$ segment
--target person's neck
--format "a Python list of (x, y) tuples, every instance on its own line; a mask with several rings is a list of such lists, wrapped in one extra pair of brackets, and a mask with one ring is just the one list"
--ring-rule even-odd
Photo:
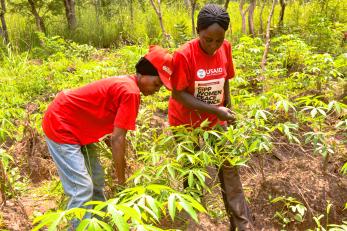
[(215, 54), (210, 54), (206, 52), (202, 46), (201, 47), (200, 39), (198, 39), (198, 43), (199, 47), (204, 54), (208, 56), (212, 56)]
[(200, 40), (199, 38), (198, 40), (198, 44), (200, 49), (207, 55), (209, 55), (203, 48), (201, 45)]

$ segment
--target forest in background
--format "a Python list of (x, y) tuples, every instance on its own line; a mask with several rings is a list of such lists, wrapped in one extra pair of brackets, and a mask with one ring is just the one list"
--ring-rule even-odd
[[(143, 97), (136, 130), (128, 134), (128, 181), (126, 190), (118, 190), (112, 177), (111, 153), (103, 144), (99, 144), (106, 175), (106, 191), (109, 201), (97, 204), (92, 212), (109, 218), (107, 222), (95, 218), (85, 221), (81, 230), (152, 230), (169, 229), (192, 230), (226, 230), (228, 226), (214, 170), (208, 166), (219, 166), (226, 158), (234, 165), (242, 166), (241, 175), (249, 205), (254, 214), (256, 230), (291, 230), (338, 231), (347, 230), (347, 105), (346, 1), (330, 0), (241, 0), (237, 1), (149, 0), (48, 0), (1, 0), (0, 53), (0, 191), (0, 230), (39, 230), (43, 225), (53, 230), (65, 230), (70, 218), (83, 216), (85, 210), (64, 211), (67, 200), (44, 142), (41, 126), (42, 116), (47, 106), (59, 91), (80, 86), (110, 76), (133, 73), (135, 63), (147, 50), (149, 44), (159, 44), (173, 51), (180, 45), (194, 37), (197, 13), (205, 3), (216, 3), (227, 8), (232, 22), (225, 38), (233, 43), (233, 56), (237, 75), (230, 84), (233, 107), (237, 118), (237, 123), (224, 132), (215, 130), (207, 131), (202, 127), (190, 132), (183, 129), (175, 130), (183, 142), (178, 142), (167, 122), (167, 102), (170, 92), (163, 88), (155, 96)], [(189, 188), (183, 191), (180, 181), (189, 179)], [(204, 189), (205, 196), (201, 202), (196, 192)], [(195, 153), (194, 146), (199, 146), (201, 151)], [(192, 168), (187, 169), (187, 162)]]
[[(122, 1), (112, 0), (50, 0), (46, 1), (38, 0), (2, 0), (1, 16), (2, 22), (2, 35), (8, 34), (7, 39), (13, 47), (22, 51), (29, 50), (41, 44), (37, 31), (44, 33), (47, 37), (60, 36), (66, 39), (70, 39), (80, 44), (87, 44), (100, 48), (108, 48), (139, 44), (145, 45), (164, 42), (173, 47), (177, 46), (195, 36), (195, 23), (198, 11), (205, 3), (217, 3), (226, 7), (231, 17), (231, 25), (226, 38), (234, 42), (244, 34), (249, 34), (253, 36), (265, 36), (267, 20), (273, 1), (268, 0), (218, 1), (180, 0), (163, 1), (151, 0), (126, 0)], [(299, 34), (308, 44), (318, 48), (322, 52), (326, 51), (337, 53), (341, 52), (341, 41), (346, 30), (346, 2), (334, 0), (279, 0), (275, 7), (274, 14), (271, 20), (271, 31), (275, 34)]]

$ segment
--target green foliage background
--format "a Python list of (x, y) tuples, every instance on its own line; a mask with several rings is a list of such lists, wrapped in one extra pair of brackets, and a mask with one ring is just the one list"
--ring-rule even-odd
[[(89, 44), (99, 48), (112, 47), (118, 47), (131, 44), (140, 44), (144, 45), (161, 42), (162, 36), (157, 16), (149, 1), (141, 0), (133, 1), (133, 19), (131, 19), (130, 6), (130, 1), (108, 1), (102, 0), (88, 1), (84, 0), (76, 1), (76, 14), (78, 26), (75, 32), (68, 31), (64, 8), (61, 0), (35, 1), (39, 12), (45, 23), (48, 37), (59, 35), (66, 39), (70, 39), (81, 44)], [(310, 1), (292, 0), (287, 2), (284, 20), (284, 27), (280, 29), (282, 33), (297, 33), (311, 45), (322, 51), (341, 52), (340, 48), (342, 36), (341, 32), (346, 31), (346, 18), (345, 14), (347, 7), (345, 1), (329, 0), (325, 1), (315, 0)], [(11, 44), (15, 47), (23, 51), (39, 45), (39, 38), (36, 34), (35, 22), (27, 2), (23, 0), (13, 0), (8, 2), (7, 12), (5, 15), (8, 26)], [(161, 1), (164, 27), (173, 40), (171, 45), (177, 46), (192, 36), (190, 13), (190, 8), (182, 1)], [(226, 37), (233, 42), (241, 36), (241, 17), (239, 11), (239, 4), (236, 0), (229, 3), (228, 11), (231, 17), (231, 29)], [(261, 1), (259, 1), (254, 13), (255, 28), (259, 32), (260, 22), (260, 7)], [(262, 17), (264, 26), (271, 7), (271, 2), (267, 2)], [(224, 1), (206, 1), (198, 0), (195, 19), (200, 8), (206, 3), (216, 2), (223, 5)], [(276, 28), (280, 10), (278, 4), (271, 24)]]

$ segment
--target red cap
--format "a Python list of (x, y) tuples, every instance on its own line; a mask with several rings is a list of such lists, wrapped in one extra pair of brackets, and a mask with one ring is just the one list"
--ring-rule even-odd
[(156, 69), (158, 73), (161, 80), (167, 89), (172, 90), (172, 88), (170, 80), (172, 72), (173, 66), (172, 56), (168, 51), (168, 50), (161, 47), (157, 45), (151, 45), (149, 48), (149, 52), (144, 56)]

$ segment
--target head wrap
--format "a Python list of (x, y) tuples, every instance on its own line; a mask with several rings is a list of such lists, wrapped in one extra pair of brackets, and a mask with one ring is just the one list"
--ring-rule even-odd
[(197, 24), (197, 31), (198, 33), (203, 30), (206, 29), (213, 24), (216, 23), (220, 26), (226, 31), (228, 28), (230, 22), (230, 18), (228, 13), (227, 13), (225, 9), (216, 4), (206, 4), (200, 11), (198, 15)]

